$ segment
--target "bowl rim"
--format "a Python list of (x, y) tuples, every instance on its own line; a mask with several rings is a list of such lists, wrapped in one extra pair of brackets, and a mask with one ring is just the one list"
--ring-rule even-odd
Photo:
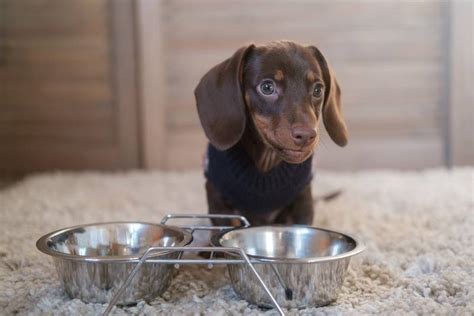
[[(37, 249), (42, 252), (55, 258), (65, 259), (69, 260), (85, 262), (94, 262), (109, 263), (114, 262), (118, 263), (138, 262), (144, 253), (132, 255), (108, 256), (86, 256), (69, 254), (57, 251), (52, 249), (47, 245), (47, 241), (54, 237), (71, 230), (93, 226), (120, 224), (135, 224), (150, 225), (174, 231), (182, 234), (184, 239), (175, 246), (180, 247), (185, 246), (192, 242), (193, 238), (192, 234), (187, 230), (174, 226), (138, 221), (111, 221), (109, 222), (98, 222), (94, 223), (77, 225), (64, 228), (51, 232), (39, 238), (36, 243)], [(150, 256), (149, 258), (154, 258), (174, 252), (178, 251), (168, 250)]]
[[(226, 230), (216, 234), (211, 237), (211, 245), (218, 247), (223, 247), (220, 241), (223, 236), (234, 231), (257, 229), (263, 227), (270, 227), (303, 228), (333, 233), (340, 235), (353, 241), (356, 246), (351, 250), (334, 256), (312, 257), (296, 258), (274, 257), (255, 255), (246, 253), (249, 258), (257, 260), (257, 261), (275, 263), (312, 263), (329, 262), (349, 258), (362, 252), (367, 248), (364, 242), (350, 234), (323, 228), (306, 225), (286, 225), (272, 224), (274, 225), (253, 226)], [(229, 255), (238, 256), (233, 253), (228, 253)]]

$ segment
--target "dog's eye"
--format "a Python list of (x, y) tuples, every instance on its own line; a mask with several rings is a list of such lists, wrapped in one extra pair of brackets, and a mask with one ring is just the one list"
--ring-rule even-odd
[(266, 80), (262, 82), (259, 87), (262, 94), (267, 95), (272, 95), (275, 91), (275, 87), (273, 82), (269, 80)]
[(316, 84), (313, 91), (313, 96), (317, 98), (321, 97), (323, 92), (323, 85), (321, 84)]

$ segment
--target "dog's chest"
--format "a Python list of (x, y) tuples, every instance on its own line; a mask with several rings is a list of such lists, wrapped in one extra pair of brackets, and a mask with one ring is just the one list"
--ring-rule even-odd
[(311, 158), (301, 164), (289, 164), (283, 161), (267, 172), (261, 172), (256, 166), (253, 160), (248, 156), (243, 148), (237, 146), (225, 151), (220, 151), (211, 145), (209, 145), (207, 155), (204, 162), (205, 174), (206, 177), (229, 203), (232, 207), (240, 211), (248, 211), (254, 214), (265, 214), (266, 217), (271, 216), (271, 213), (278, 214), (278, 210), (280, 210), (291, 203), (296, 196), (308, 185), (312, 178), (312, 166)]

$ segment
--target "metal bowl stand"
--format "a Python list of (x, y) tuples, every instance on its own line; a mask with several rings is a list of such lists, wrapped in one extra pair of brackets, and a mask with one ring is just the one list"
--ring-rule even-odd
[[(141, 267), (146, 262), (168, 264), (173, 264), (177, 270), (183, 264), (207, 265), (211, 269), (213, 265), (222, 264), (247, 264), (260, 283), (271, 300), (274, 306), (282, 316), (285, 315), (283, 311), (256, 270), (254, 264), (262, 263), (261, 261), (249, 258), (242, 248), (234, 247), (216, 247), (212, 246), (202, 247), (187, 246), (181, 247), (157, 247), (149, 247), (138, 261), (138, 263), (130, 273), (125, 281), (111, 299), (103, 314), (105, 316), (109, 315), (121, 296)], [(200, 215), (188, 214), (178, 215), (168, 214), (161, 220), (161, 224), (165, 224), (171, 219), (237, 219), (243, 224), (239, 227), (248, 227), (251, 225), (245, 217), (237, 215), (224, 215), (218, 214)], [(178, 227), (188, 230), (193, 235), (195, 231), (209, 231), (233, 229), (237, 227), (231, 226), (205, 226), (187, 225)], [(182, 256), (185, 251), (192, 252), (210, 252), (210, 259), (183, 259)], [(214, 258), (215, 253), (232, 253), (238, 255), (241, 259)], [(172, 252), (180, 252), (179, 256), (175, 259), (159, 259), (163, 252), (169, 253)], [(282, 280), (278, 278), (284, 289), (287, 290)]]

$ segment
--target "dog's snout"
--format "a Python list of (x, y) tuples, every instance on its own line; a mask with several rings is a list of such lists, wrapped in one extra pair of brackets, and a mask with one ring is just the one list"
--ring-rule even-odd
[(316, 136), (316, 132), (313, 128), (303, 127), (293, 127), (291, 130), (291, 135), (293, 140), (296, 145), (300, 146), (304, 146), (313, 141)]

